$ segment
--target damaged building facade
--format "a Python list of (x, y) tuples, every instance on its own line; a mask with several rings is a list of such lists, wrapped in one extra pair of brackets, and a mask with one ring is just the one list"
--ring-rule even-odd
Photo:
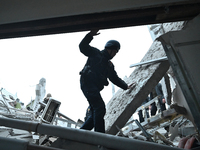
[[(171, 66), (167, 64), (168, 60), (166, 60), (166, 54), (162, 44), (159, 40), (162, 36), (161, 35), (170, 31), (177, 31), (187, 30), (191, 24), (187, 22), (175, 22), (171, 23), (166, 23), (158, 25), (151, 25), (150, 28), (154, 26), (158, 28), (153, 30), (158, 34), (153, 36), (160, 37), (155, 40), (149, 50), (140, 63), (132, 65), (131, 66), (137, 67), (130, 76), (127, 81), (130, 83), (135, 82), (136, 86), (134, 87), (132, 92), (124, 92), (123, 90), (119, 90), (113, 97), (107, 106), (107, 113), (105, 118), (106, 124), (107, 132), (111, 134), (118, 134), (123, 136), (127, 136), (133, 138), (140, 138), (143, 140), (149, 140), (149, 135), (143, 130), (147, 129), (151, 131), (151, 136), (154, 137), (158, 135), (162, 142), (166, 143), (168, 137), (170, 139), (166, 144), (174, 145), (172, 142), (176, 136), (182, 137), (186, 136), (192, 136), (196, 134), (198, 135), (198, 128), (195, 124), (193, 116), (189, 106), (188, 105), (186, 100)], [(142, 103), (151, 91), (157, 84), (160, 81), (162, 84), (163, 90), (165, 94), (166, 104), (168, 109), (162, 112), (161, 111), (155, 116), (150, 117), (145, 119), (145, 122), (139, 125), (136, 120), (130, 118), (134, 112), (137, 113), (141, 109), (143, 110), (156, 100), (156, 98), (150, 102), (146, 104), (141, 106)], [(163, 138), (157, 130), (160, 128), (165, 128), (167, 137)], [(138, 136), (137, 130), (144, 131), (140, 133), (144, 136)]]
[[(53, 112), (51, 119), (42, 122), (34, 121), (24, 121), (23, 117), (14, 119), (9, 116), (0, 118), (0, 126), (37, 133), (42, 137), (37, 142), (33, 140), (21, 140), (12, 138), (0, 137), (0, 145), (5, 149), (12, 149), (14, 144), (16, 149), (67, 149), (71, 150), (80, 149), (98, 149), (96, 145), (101, 145), (109, 149), (121, 150), (146, 149), (161, 149), (166, 150), (181, 149), (177, 147), (182, 138), (188, 137), (188, 139), (194, 138), (192, 143), (194, 147), (186, 147), (192, 149), (199, 149), (199, 138), (200, 126), (199, 118), (200, 112), (200, 80), (198, 79), (199, 69), (198, 65), (199, 63), (200, 34), (199, 30), (200, 20), (199, 11), (200, 5), (200, 1), (186, 1), (182, 0), (176, 1), (144, 1), (143, 4), (138, 1), (134, 2), (128, 0), (117, 3), (109, 7), (101, 2), (97, 2), (99, 7), (96, 12), (88, 6), (88, 10), (80, 9), (78, 13), (70, 9), (66, 13), (49, 14), (46, 16), (42, 13), (42, 9), (38, 9), (41, 15), (30, 16), (34, 10), (30, 9), (30, 13), (25, 16), (14, 16), (21, 14), (16, 5), (16, 14), (10, 14), (10, 18), (6, 19), (7, 11), (3, 9), (0, 33), (0, 39), (39, 35), (80, 31), (84, 31), (93, 28), (97, 28), (102, 29), (109, 28), (130, 26), (146, 24), (151, 24), (150, 29), (155, 35), (155, 39), (148, 51), (140, 63), (130, 66), (135, 68), (133, 72), (127, 80), (128, 83), (137, 83), (132, 89), (126, 91), (118, 90), (106, 106), (107, 110), (105, 118), (106, 128), (106, 134), (85, 131), (74, 128), (65, 128), (54, 125), (55, 115), (59, 114), (58, 109), (60, 104), (56, 100), (52, 99), (51, 103), (49, 102), (42, 116), (43, 120), (47, 119), (44, 114), (48, 114), (50, 106), (56, 106)], [(157, 98), (144, 105), (141, 104), (152, 90), (161, 80), (165, 94), (167, 110), (159, 112), (154, 116), (145, 119), (144, 123), (139, 123), (137, 120), (132, 118), (133, 114), (147, 107), (153, 102), (157, 102)], [(65, 116), (67, 123), (79, 125), (69, 118)], [(29, 113), (29, 118), (34, 118), (34, 114), (27, 112), (23, 112), (24, 114)], [(23, 6), (27, 6), (25, 2), (21, 1)], [(90, 1), (92, 7), (97, 5)], [(5, 135), (10, 134), (10, 130), (4, 134)], [(62, 8), (61, 3), (56, 6)], [(51, 25), (45, 23), (53, 21)], [(8, 6), (8, 2), (3, 3)], [(80, 6), (85, 5), (80, 2)], [(37, 2), (33, 4), (37, 7)], [(52, 13), (57, 10), (52, 9)], [(117, 24), (117, 20), (122, 22)], [(15, 135), (19, 134), (17, 130)], [(33, 19), (30, 20), (28, 16)], [(31, 133), (28, 137), (32, 136)]]

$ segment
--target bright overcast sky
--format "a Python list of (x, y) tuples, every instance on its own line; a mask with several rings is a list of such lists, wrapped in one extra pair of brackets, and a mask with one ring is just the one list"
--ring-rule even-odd
[[(1, 63), (0, 85), (12, 94), (16, 94), (20, 100), (26, 104), (35, 98), (35, 85), (39, 83), (39, 81), (43, 76), (46, 80), (46, 94), (51, 93), (53, 98), (62, 102), (59, 111), (75, 121), (79, 119), (84, 120), (87, 106), (88, 108), (88, 103), (86, 99), (83, 95), (80, 89), (79, 77), (79, 72), (83, 67), (86, 61), (87, 57), (80, 53), (78, 45), (82, 39), (88, 32), (78, 32), (76, 33), (72, 33), (33, 37), (9, 39), (0, 40), (1, 51), (0, 65)], [(152, 44), (152, 40), (148, 30), (147, 26), (140, 26), (138, 27), (132, 27), (116, 29), (100, 30), (100, 35), (94, 37), (94, 38), (90, 45), (96, 47), (103, 51), (105, 43), (109, 40), (114, 39), (119, 41), (121, 45), (121, 48), (119, 52), (112, 60), (115, 66), (115, 69), (121, 78), (127, 77), (133, 72), (134, 68), (129, 68), (130, 64), (139, 63)], [(111, 81), (109, 86), (104, 88), (102, 92), (102, 96), (106, 104), (112, 98), (112, 92)]]

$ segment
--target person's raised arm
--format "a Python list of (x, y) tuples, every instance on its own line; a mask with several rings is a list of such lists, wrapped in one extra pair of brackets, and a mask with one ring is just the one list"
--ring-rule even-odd
[(92, 30), (88, 33), (92, 36), (95, 36), (100, 34), (99, 31), (99, 29), (95, 29), (93, 30)]
[(80, 43), (79, 46), (79, 48), (81, 52), (82, 53), (86, 56), (91, 56), (93, 52), (93, 48), (88, 44), (92, 41), (94, 35), (95, 36), (101, 34), (97, 32), (100, 30), (91, 30), (83, 39)]

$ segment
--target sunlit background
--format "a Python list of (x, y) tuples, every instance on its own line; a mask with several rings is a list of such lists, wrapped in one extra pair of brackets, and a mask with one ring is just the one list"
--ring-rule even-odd
[[(87, 59), (79, 50), (78, 46), (82, 39), (89, 32), (81, 32), (62, 34), (39, 36), (22, 38), (6, 39), (0, 40), (0, 48), (1, 46), (0, 55), (1, 72), (0, 77), (0, 87), (4, 88), (12, 94), (17, 94), (18, 98), (26, 105), (33, 99), (35, 98), (35, 85), (39, 83), (39, 81), (43, 76), (46, 80), (46, 94), (51, 93), (53, 98), (61, 102), (61, 105), (59, 111), (75, 121), (79, 119), (83, 120), (88, 106), (88, 102), (80, 90), (79, 75), (80, 70), (82, 69)], [(121, 49), (113, 59), (112, 61), (118, 74), (122, 79), (126, 76), (128, 77), (133, 72), (134, 68), (128, 67), (132, 64), (140, 62), (152, 44), (152, 40), (148, 30), (147, 26), (140, 26), (136, 27), (132, 27), (104, 30), (100, 30), (100, 35), (94, 37), (94, 38), (90, 45), (102, 50), (104, 49), (104, 46), (107, 41), (112, 39), (120, 41)], [(109, 86), (104, 88), (104, 89), (101, 93), (106, 105), (112, 96), (112, 87), (110, 82)], [(116, 92), (119, 88), (115, 88)]]

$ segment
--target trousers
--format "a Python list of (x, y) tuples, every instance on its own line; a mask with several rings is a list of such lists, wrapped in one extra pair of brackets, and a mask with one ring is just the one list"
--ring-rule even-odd
[(91, 115), (89, 116), (82, 126), (81, 129), (90, 130), (92, 130), (94, 127), (94, 131), (98, 132), (105, 133), (105, 123), (104, 118), (106, 111), (105, 104), (100, 94), (100, 92), (97, 86), (91, 82), (85, 83), (81, 80), (81, 89), (88, 102), (90, 106)]

